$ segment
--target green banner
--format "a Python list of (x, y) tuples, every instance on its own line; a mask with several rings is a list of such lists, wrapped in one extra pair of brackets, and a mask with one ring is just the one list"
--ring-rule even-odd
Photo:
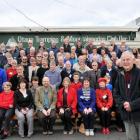
[(8, 44), (7, 43), (9, 39), (13, 40), (17, 41), (15, 42), (22, 41), (25, 48), (26, 46), (27, 48), (27, 43), (29, 39), (32, 39), (33, 41), (33, 45), (38, 48), (40, 40), (41, 41), (44, 41), (46, 45), (46, 47), (50, 47), (50, 44), (52, 40), (56, 41), (58, 47), (60, 47), (63, 43), (63, 41), (65, 37), (69, 37), (69, 38), (71, 45), (74, 45), (76, 41), (80, 39), (83, 43), (84, 46), (86, 46), (88, 40), (91, 39), (94, 41), (99, 41), (103, 40), (105, 41), (109, 41), (113, 38), (117, 41), (119, 41), (123, 39), (127, 40), (132, 41), (134, 40), (136, 36), (136, 32), (60, 32), (50, 33), (38, 32), (32, 33), (26, 32), (28, 33), (0, 33), (0, 43), (4, 42), (4, 44)]

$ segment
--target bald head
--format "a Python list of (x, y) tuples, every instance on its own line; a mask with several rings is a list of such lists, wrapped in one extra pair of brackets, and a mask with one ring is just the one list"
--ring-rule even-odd
[(50, 82), (49, 78), (45, 76), (44, 78), (43, 76), (42, 82), (43, 86), (47, 88), (48, 86), (49, 88)]

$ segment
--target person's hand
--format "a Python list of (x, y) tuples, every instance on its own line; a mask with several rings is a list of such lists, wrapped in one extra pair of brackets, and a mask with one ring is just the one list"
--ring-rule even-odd
[(65, 109), (61, 108), (60, 107), (59, 114), (64, 114), (64, 110)]
[(28, 112), (24, 109), (21, 109), (21, 111), (24, 115), (25, 114)]
[(44, 108), (42, 111), (42, 113), (46, 116), (47, 116), (47, 112)]
[(108, 108), (106, 107), (104, 107), (104, 111), (108, 111)]
[(101, 110), (104, 111), (105, 111), (104, 107), (102, 107)]
[(88, 108), (88, 113), (91, 113), (92, 111), (92, 109), (90, 108)]
[(49, 116), (51, 112), (51, 109), (48, 109), (47, 112), (47, 116)]
[(13, 105), (9, 105), (9, 108), (13, 108)]
[(86, 107), (84, 110), (85, 115), (86, 114), (88, 114), (88, 111)]
[(131, 108), (130, 103), (126, 101), (125, 103), (124, 101), (124, 105), (123, 103), (124, 108), (127, 112), (131, 112)]

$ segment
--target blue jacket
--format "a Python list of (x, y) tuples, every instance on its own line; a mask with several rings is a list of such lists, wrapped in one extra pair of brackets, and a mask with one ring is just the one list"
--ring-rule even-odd
[(2, 87), (3, 83), (7, 81), (7, 77), (6, 72), (4, 69), (0, 68), (0, 93), (2, 91)]
[(82, 111), (86, 108), (92, 108), (93, 111), (96, 112), (96, 106), (95, 108), (96, 103), (96, 99), (95, 90), (92, 88), (90, 88), (90, 97), (88, 98), (85, 97), (83, 92), (83, 88), (81, 88), (80, 90), (79, 88), (77, 95), (78, 93), (78, 108), (79, 112), (84, 112)]

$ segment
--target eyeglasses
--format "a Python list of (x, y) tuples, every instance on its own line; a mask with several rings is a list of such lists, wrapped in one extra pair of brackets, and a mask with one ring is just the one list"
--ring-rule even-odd
[(96, 65), (91, 65), (94, 66), (98, 66)]
[(43, 57), (41, 56), (36, 56), (39, 57)]

